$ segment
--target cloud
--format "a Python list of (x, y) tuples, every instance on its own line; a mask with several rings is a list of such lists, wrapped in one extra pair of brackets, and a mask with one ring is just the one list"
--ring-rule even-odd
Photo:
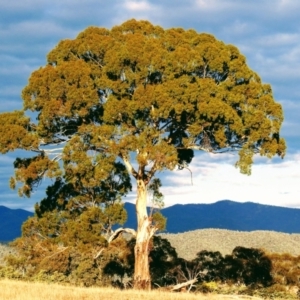
[(148, 11), (153, 9), (153, 7), (149, 2), (145, 1), (140, 1), (128, 0), (130, 1), (125, 1), (124, 7), (130, 11), (136, 12), (137, 11)]
[(21, 208), (25, 210), (33, 212), (34, 210), (34, 206), (35, 202), (31, 199), (20, 198), (10, 193), (4, 194), (1, 193), (0, 196), (0, 205), (2, 205), (12, 209), (17, 209)]
[(112, 19), (115, 25), (119, 25), (125, 21), (133, 18), (139, 20), (147, 20), (151, 21), (154, 25), (162, 25), (161, 19), (162, 20), (164, 13), (163, 5), (169, 5), (166, 3), (160, 3), (156, 1), (148, 1), (142, 0), (144, 1), (132, 0), (124, 0), (118, 4), (115, 8), (114, 14)]
[(269, 48), (274, 49), (274, 47), (277, 47), (282, 48), (282, 47), (286, 48), (294, 45), (298, 45), (299, 43), (298, 41), (300, 37), (300, 33), (293, 33), (281, 32), (277, 33), (275, 32), (263, 37), (258, 37), (256, 38), (257, 44), (264, 48)]
[(75, 32), (59, 26), (52, 22), (38, 21), (24, 21), (13, 24), (7, 28), (0, 29), (0, 38), (6, 42), (0, 45), (0, 51), (11, 57), (15, 57), (21, 59), (26, 59), (30, 57), (31, 61), (35, 57), (39, 57), (39, 61), (45, 64), (46, 55), (62, 38), (75, 37)]
[[(254, 164), (252, 170), (252, 175), (248, 176), (242, 175), (230, 162), (226, 163), (224, 161), (220, 164), (212, 161), (211, 157), (207, 155), (198, 157), (194, 164), (190, 168), (193, 173), (193, 184), (192, 186), (188, 172), (183, 171), (170, 173), (165, 176), (167, 185), (163, 184), (162, 190), (165, 196), (165, 202), (167, 206), (177, 203), (212, 203), (218, 200), (227, 199), (243, 202), (250, 201), (273, 205), (295, 207), (299, 206), (298, 196), (300, 191), (299, 181), (300, 177), (299, 169), (300, 165), (300, 151), (279, 163), (274, 163), (270, 161), (266, 164)], [(207, 159), (205, 162), (199, 160)]]

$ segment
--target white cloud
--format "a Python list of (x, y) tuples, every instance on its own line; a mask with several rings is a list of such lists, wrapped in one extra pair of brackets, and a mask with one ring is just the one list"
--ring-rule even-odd
[[(163, 186), (162, 190), (165, 196), (165, 202), (167, 206), (177, 203), (212, 203), (218, 200), (227, 199), (241, 202), (252, 201), (271, 205), (299, 207), (300, 203), (299, 195), (300, 191), (300, 152), (294, 155), (291, 155), (280, 163), (273, 163), (270, 161), (266, 164), (254, 164), (252, 168), (252, 175), (248, 176), (242, 175), (231, 163), (215, 163), (207, 156), (207, 162), (203, 163), (197, 160), (194, 167), (190, 167), (193, 173), (193, 185), (191, 184), (189, 172), (185, 171), (170, 173), (166, 176), (167, 186)], [(202, 155), (200, 159), (206, 159)]]
[(258, 37), (257, 40), (258, 45), (259, 45), (264, 48), (267, 47), (279, 47), (295, 45), (299, 44), (300, 33), (292, 33), (280, 32), (278, 33), (272, 33), (268, 35), (266, 35), (262, 37)]
[(0, 70), (0, 76), (17, 75), (24, 72), (27, 73), (31, 71), (33, 66), (38, 68), (38, 64), (35, 60), (31, 61), (25, 61), (21, 58), (14, 57), (10, 56), (0, 56), (1, 61), (5, 61), (6, 64), (10, 66), (10, 68), (5, 67), (7, 68), (2, 67)]
[(219, 3), (218, 5), (217, 1), (213, 0), (208, 1), (206, 0), (196, 0), (195, 2), (194, 0), (195, 6), (195, 8), (200, 10), (201, 11), (212, 12), (218, 10), (227, 6), (229, 6), (228, 5), (225, 0), (223, 3)]
[(276, 6), (275, 6), (278, 13), (279, 13), (282, 15), (291, 15), (297, 14), (300, 8), (300, 4), (298, 1), (290, 0), (278, 0), (278, 2)]
[(136, 0), (125, 0), (121, 2), (115, 8), (114, 14), (113, 14), (112, 18), (114, 22), (114, 25), (119, 25), (125, 21), (133, 18), (139, 20), (148, 20), (152, 22), (156, 25), (162, 24), (162, 18), (164, 15), (164, 8), (163, 6), (167, 3), (153, 3), (154, 1), (148, 1), (144, 0), (140, 1)]
[(283, 99), (280, 101), (284, 109), (287, 109), (291, 114), (292, 110), (293, 112), (297, 112), (300, 108), (300, 103), (293, 101), (289, 99)]
[(154, 9), (153, 8), (149, 2), (145, 1), (135, 1), (131, 0), (129, 1), (125, 1), (124, 7), (130, 11), (141, 11)]
[(55, 24), (54, 20), (45, 21), (41, 20), (24, 20), (24, 21), (13, 23), (3, 29), (0, 30), (0, 36), (8, 41), (18, 42), (21, 39), (24, 43), (29, 42), (27, 43), (37, 42), (41, 40), (46, 42), (51, 36), (51, 40), (55, 37), (64, 35), (66, 38), (71, 36), (75, 37), (75, 33), (73, 30), (69, 30), (60, 26), (60, 25)]

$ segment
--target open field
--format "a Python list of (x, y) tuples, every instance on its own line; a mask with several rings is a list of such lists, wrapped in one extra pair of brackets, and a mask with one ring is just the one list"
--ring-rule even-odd
[(198, 230), (175, 234), (161, 234), (161, 236), (168, 239), (172, 246), (176, 248), (177, 253), (181, 257), (189, 260), (195, 258), (196, 254), (202, 250), (216, 251), (220, 251), (222, 255), (231, 254), (232, 250), (237, 246), (241, 246), (249, 248), (258, 248), (263, 249), (267, 252), (280, 253), (288, 253), (296, 256), (300, 255), (300, 234), (290, 234), (271, 231), (255, 231), (249, 232), (225, 230), (226, 229), (200, 229)]
[(232, 295), (215, 295), (211, 294), (207, 295), (182, 293), (176, 293), (157, 291), (146, 292), (130, 290), (124, 290), (122, 291), (110, 288), (84, 288), (67, 286), (63, 286), (55, 284), (29, 283), (20, 281), (4, 280), (0, 280), (0, 296), (1, 300), (100, 300), (134, 300), (155, 300), (159, 299), (164, 300), (218, 300), (225, 299), (223, 300), (238, 299), (262, 299), (256, 297)]

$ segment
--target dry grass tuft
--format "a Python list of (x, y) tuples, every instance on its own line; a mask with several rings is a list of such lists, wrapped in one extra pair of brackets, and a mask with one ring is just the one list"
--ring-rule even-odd
[(4, 259), (4, 257), (15, 252), (14, 251), (12, 248), (5, 244), (1, 244), (0, 242), (0, 266), (5, 264)]

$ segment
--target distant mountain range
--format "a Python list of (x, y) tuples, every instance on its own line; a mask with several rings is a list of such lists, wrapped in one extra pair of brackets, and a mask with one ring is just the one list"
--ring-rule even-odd
[(10, 209), (4, 206), (0, 206), (0, 242), (6, 242), (11, 241), (20, 236), (21, 234), (21, 227), (23, 222), (29, 218), (27, 217), (33, 216), (33, 213), (30, 212), (22, 209)]
[[(198, 229), (213, 228), (243, 231), (265, 230), (289, 233), (300, 233), (300, 209), (280, 207), (268, 205), (264, 205), (251, 202), (241, 203), (228, 200), (223, 200), (212, 204), (177, 204), (173, 206), (162, 209), (162, 213), (167, 219), (167, 233), (179, 233)], [(33, 213), (20, 209), (15, 210), (0, 206), (0, 242), (5, 242), (10, 241), (21, 235), (21, 225), (27, 218), (33, 215)], [(125, 208), (128, 213), (128, 219), (124, 227), (136, 228), (135, 205), (130, 203), (125, 203)]]
[[(179, 233), (198, 229), (211, 228), (224, 229), (242, 231), (265, 230), (289, 233), (300, 233), (300, 209), (293, 208), (289, 208), (260, 204), (251, 202), (241, 203), (228, 200), (223, 200), (212, 204), (178, 204), (162, 209), (161, 212), (167, 219), (167, 233)], [(136, 228), (135, 205), (126, 202), (125, 207), (130, 217), (124, 227)]]

